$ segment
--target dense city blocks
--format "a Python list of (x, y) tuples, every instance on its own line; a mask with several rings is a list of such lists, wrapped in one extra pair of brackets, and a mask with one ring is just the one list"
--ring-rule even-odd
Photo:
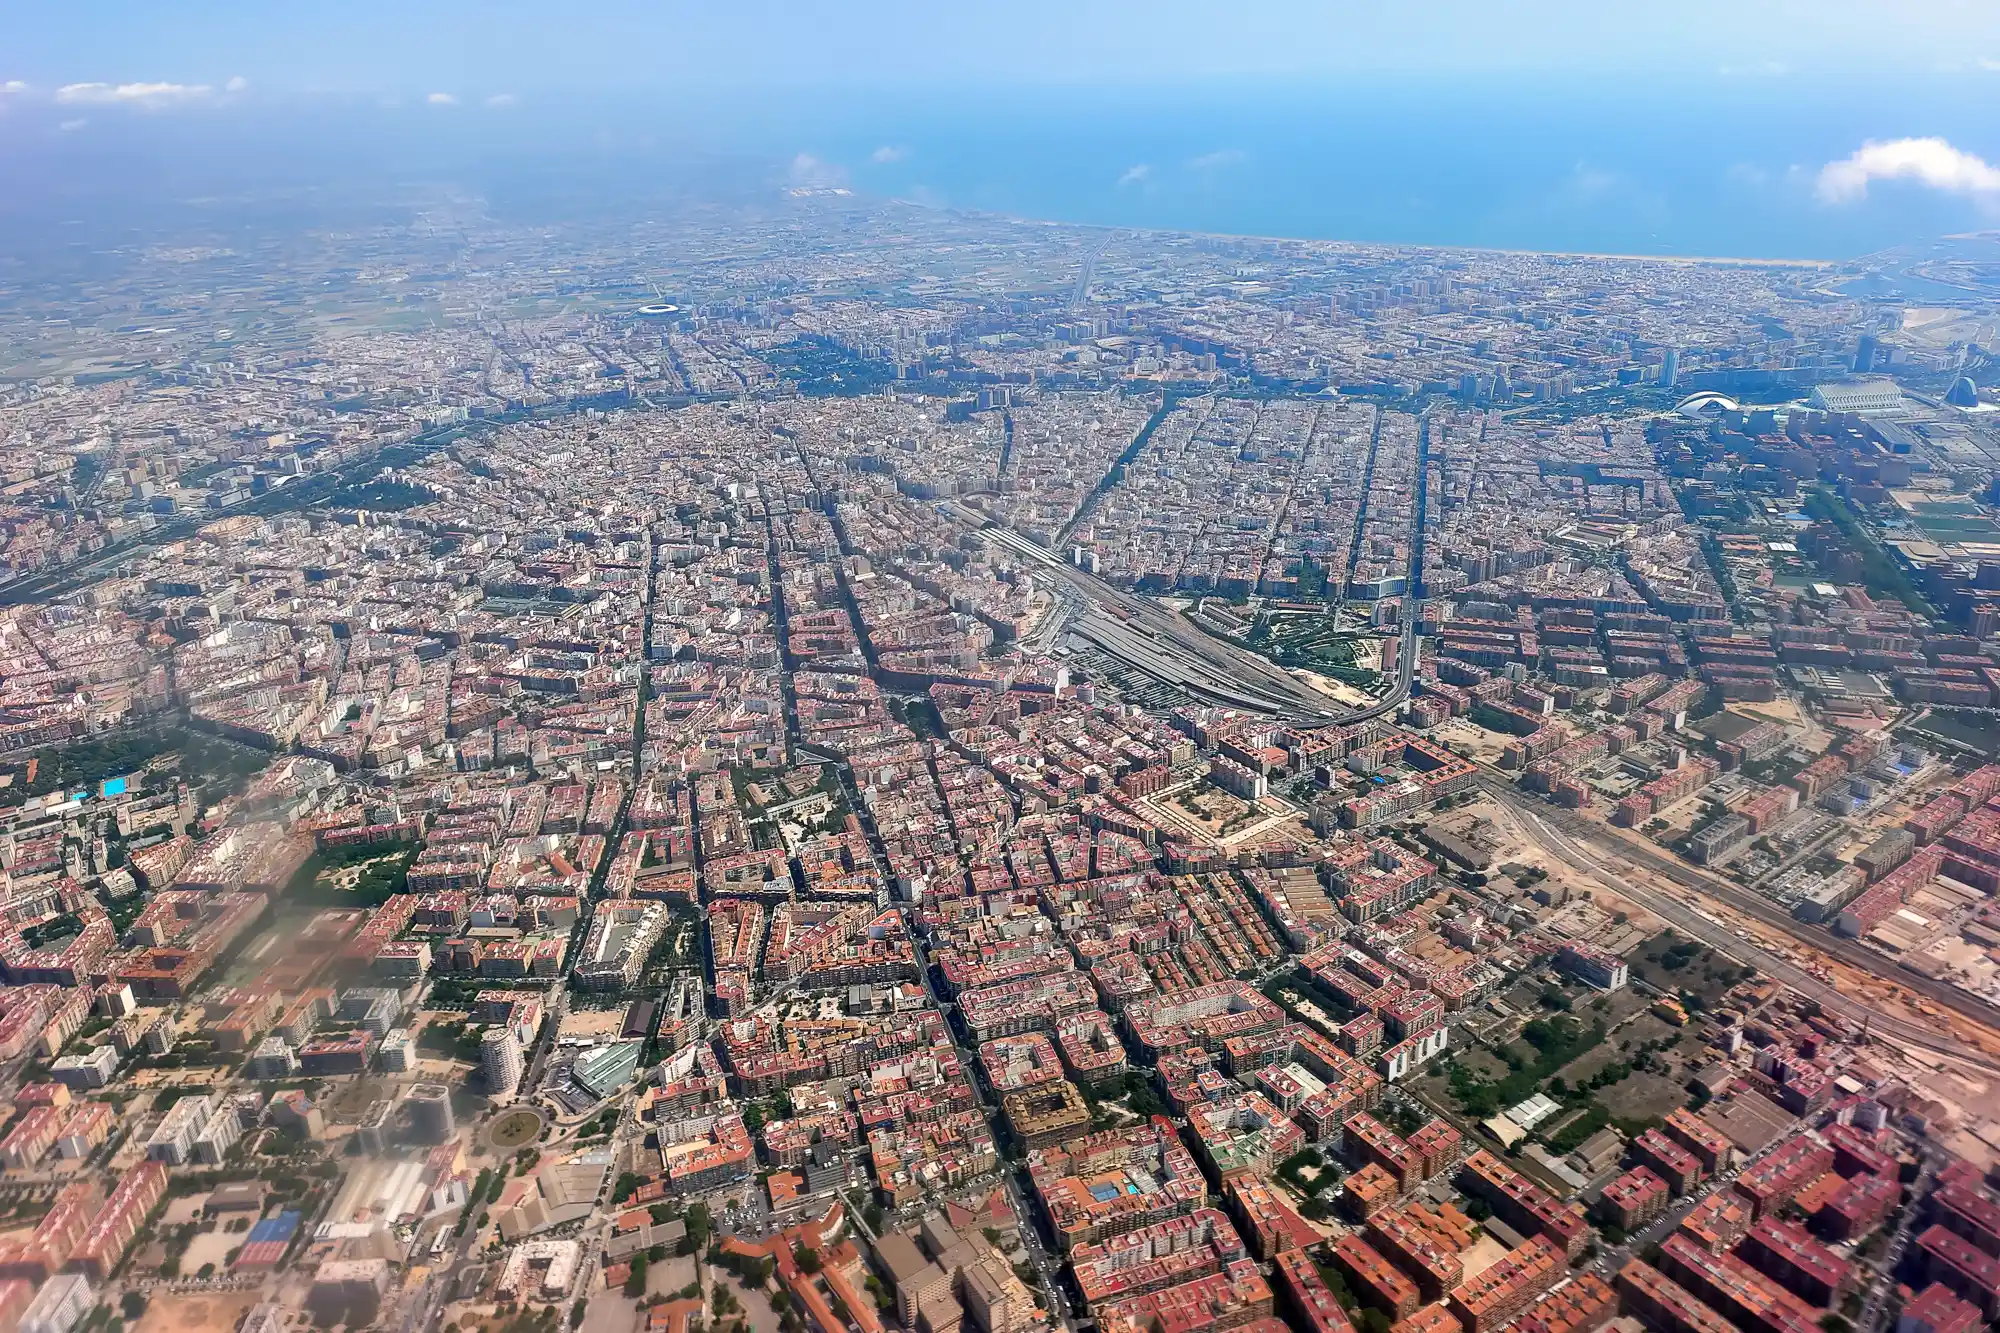
[(28, 1329), (585, 1329), (593, 1333), (1593, 1333), (1597, 1330), (1966, 1333), (2000, 1314), (2000, 437), (1990, 301), (1924, 307), (1852, 293), (1844, 266), (1535, 255), (1093, 230), (922, 208), (801, 187), (763, 204), (520, 227), (471, 205), (260, 249), (247, 241), (105, 252), (84, 277), (5, 277), (0, 390), (0, 1099), (0, 1324)]

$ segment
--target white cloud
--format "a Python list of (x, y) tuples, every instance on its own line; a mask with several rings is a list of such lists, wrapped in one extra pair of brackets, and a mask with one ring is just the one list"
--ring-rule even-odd
[(427, 103), (434, 106), (449, 106), (456, 105), (458, 100), (455, 95), (445, 92), (431, 92), (426, 99)]
[(83, 129), (89, 122), (83, 117), (61, 121), (58, 126), (59, 130), (63, 132), (73, 132)]
[(1151, 177), (1153, 170), (1149, 164), (1139, 163), (1130, 167), (1118, 178), (1117, 185), (1121, 188), (1142, 184)]
[(231, 94), (240, 94), (248, 90), (250, 83), (245, 77), (238, 75), (230, 78), (224, 86), (224, 91)]
[(487, 107), (496, 109), (510, 107), (518, 104), (518, 97), (510, 93), (500, 93), (488, 97), (485, 103)]
[(837, 164), (828, 162), (808, 152), (800, 152), (794, 158), (789, 169), (790, 186), (800, 189), (833, 189), (845, 186), (847, 177), (844, 169)]
[(26, 93), (29, 89), (29, 84), (19, 80), (9, 80), (0, 84), (0, 94), (19, 94)]
[(161, 82), (145, 82), (118, 84), (99, 82), (65, 84), (56, 91), (57, 102), (69, 104), (128, 104), (154, 108), (205, 100), (213, 94), (213, 88), (204, 84), (190, 85)]
[(1907, 179), (1939, 191), (1985, 197), (2000, 196), (2000, 168), (1937, 137), (1868, 141), (1850, 157), (1823, 165), (1818, 175), (1817, 192), (1822, 201), (1835, 204), (1852, 202), (1865, 197), (1871, 181)]
[(1981, 70), (1988, 72), (2000, 72), (2000, 60), (1993, 57), (1980, 57), (1976, 63)]
[(1240, 149), (1225, 149), (1204, 154), (1188, 159), (1185, 165), (1191, 170), (1200, 171), (1209, 171), (1238, 164), (1245, 160), (1246, 154)]
[(887, 165), (899, 162), (908, 157), (909, 151), (906, 147), (894, 145), (884, 145), (875, 149), (871, 156), (871, 161), (879, 165)]

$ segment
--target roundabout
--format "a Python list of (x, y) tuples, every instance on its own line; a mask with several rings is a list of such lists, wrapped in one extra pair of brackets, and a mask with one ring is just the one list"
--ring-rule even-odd
[(488, 1146), (503, 1151), (511, 1151), (536, 1142), (546, 1122), (541, 1112), (531, 1107), (518, 1106), (508, 1110), (495, 1119), (487, 1129), (485, 1136)]

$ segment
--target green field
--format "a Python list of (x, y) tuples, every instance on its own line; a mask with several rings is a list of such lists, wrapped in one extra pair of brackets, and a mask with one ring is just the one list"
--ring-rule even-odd
[(543, 1127), (543, 1120), (539, 1112), (526, 1108), (519, 1108), (508, 1111), (494, 1122), (489, 1132), (489, 1141), (493, 1147), (505, 1150), (515, 1149), (534, 1141)]
[(1249, 645), (1283, 667), (1303, 667), (1363, 688), (1381, 683), (1379, 672), (1356, 665), (1360, 652), (1359, 635), (1351, 630), (1338, 629), (1330, 616), (1263, 616), (1251, 630)]

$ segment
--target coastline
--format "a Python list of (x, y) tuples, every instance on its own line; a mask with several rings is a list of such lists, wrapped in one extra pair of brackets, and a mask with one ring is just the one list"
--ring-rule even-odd
[[(980, 219), (996, 220), (1022, 226), (1061, 227), (1095, 233), (1128, 234), (1136, 238), (1176, 237), (1209, 240), (1394, 251), (1409, 253), (1459, 254), (1666, 264), (1690, 267), (1703, 266), (1785, 268), (1812, 271), (1837, 270), (1857, 262), (1852, 259), (1655, 254), (1531, 249), (1356, 240), (1134, 226), (1071, 221), (933, 204), (893, 194), (882, 198), (886, 203)], [(856, 191), (845, 191), (843, 197), (859, 199), (867, 197)]]

